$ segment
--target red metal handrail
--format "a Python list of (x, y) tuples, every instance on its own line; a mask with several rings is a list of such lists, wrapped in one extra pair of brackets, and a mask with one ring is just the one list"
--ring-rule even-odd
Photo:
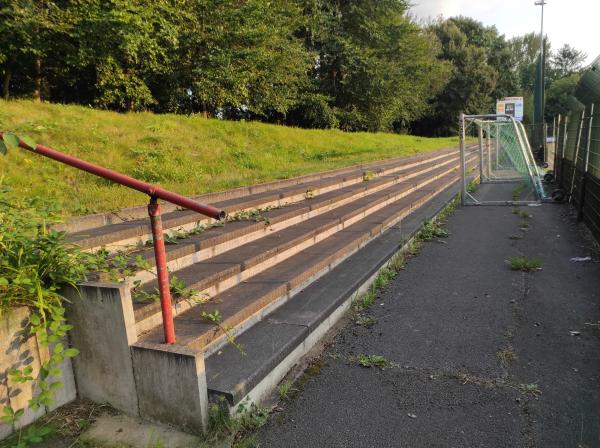
[[(163, 235), (160, 206), (157, 199), (161, 199), (202, 214), (215, 219), (220, 220), (226, 218), (226, 213), (210, 205), (194, 201), (184, 196), (166, 190), (159, 186), (143, 182), (123, 174), (60, 152), (48, 147), (38, 144), (33, 148), (19, 138), (19, 147), (47, 157), (57, 161), (147, 194), (151, 197), (148, 207), (148, 211), (151, 223), (158, 282), (159, 286), (165, 343), (170, 344), (175, 343), (175, 336), (171, 302), (170, 288)], [(3, 139), (3, 133), (0, 131), (0, 139)]]

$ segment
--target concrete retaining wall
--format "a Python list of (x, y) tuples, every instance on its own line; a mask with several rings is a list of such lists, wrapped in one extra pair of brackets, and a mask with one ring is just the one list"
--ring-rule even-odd
[(8, 374), (15, 369), (22, 369), (28, 366), (33, 368), (32, 377), (37, 378), (41, 366), (49, 356), (48, 347), (39, 344), (35, 335), (30, 335), (27, 326), (30, 313), (29, 309), (25, 307), (19, 307), (0, 317), (0, 414), (7, 405), (15, 410), (26, 409), (24, 414), (15, 425), (0, 423), (0, 441), (9, 436), (21, 427), (31, 423), (51, 411), (75, 399), (76, 391), (71, 359), (67, 358), (58, 366), (62, 372), (60, 380), (63, 384), (63, 388), (55, 391), (55, 402), (51, 405), (37, 410), (27, 409), (28, 401), (37, 393), (39, 386), (37, 380), (24, 383), (13, 383)]

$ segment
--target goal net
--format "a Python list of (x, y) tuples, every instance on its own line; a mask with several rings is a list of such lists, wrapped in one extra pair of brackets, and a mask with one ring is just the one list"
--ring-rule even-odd
[[(508, 115), (460, 115), (462, 198), (463, 205), (479, 205), (528, 204), (541, 202), (546, 197), (541, 179), (544, 173), (536, 164), (523, 125)], [(467, 141), (473, 137), (477, 142), (473, 157), (466, 158)]]

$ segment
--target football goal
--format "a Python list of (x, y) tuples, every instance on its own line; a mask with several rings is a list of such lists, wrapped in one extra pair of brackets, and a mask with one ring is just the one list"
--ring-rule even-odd
[[(525, 205), (539, 203), (547, 198), (542, 181), (543, 170), (537, 166), (523, 125), (512, 116), (501, 114), (479, 115), (461, 115), (459, 124), (461, 165), (461, 196), (463, 205)], [(477, 139), (476, 164), (467, 163), (466, 154), (466, 143), (467, 135), (472, 135)]]

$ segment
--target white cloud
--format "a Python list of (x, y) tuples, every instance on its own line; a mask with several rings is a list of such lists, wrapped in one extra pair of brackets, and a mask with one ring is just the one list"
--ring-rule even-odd
[[(540, 32), (540, 7), (534, 5), (534, 0), (413, 0), (414, 5), (409, 12), (420, 19), (434, 18), (440, 15), (447, 17), (462, 15), (472, 17), (488, 25), (495, 25), (501, 34), (511, 37), (531, 32)], [(598, 28), (597, 22), (600, 15), (600, 0), (549, 0), (545, 7), (544, 28), (545, 33), (550, 39), (553, 48), (557, 48), (567, 43), (587, 53), (589, 63), (600, 54), (600, 40), (597, 36)]]

